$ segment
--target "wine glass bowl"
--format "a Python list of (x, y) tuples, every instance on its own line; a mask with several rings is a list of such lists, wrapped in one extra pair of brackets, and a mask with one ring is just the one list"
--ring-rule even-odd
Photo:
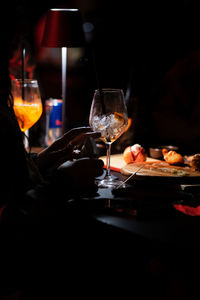
[(25, 79), (24, 80), (20, 79), (16, 79), (12, 80), (12, 93), (14, 101), (14, 111), (18, 121), (21, 131), (25, 132), (29, 129), (38, 121), (42, 114), (43, 108), (42, 104), (41, 97), (37, 80)]
[(95, 131), (101, 132), (101, 136), (100, 139), (105, 143), (107, 151), (107, 155), (106, 174), (104, 179), (97, 184), (101, 187), (115, 187), (120, 184), (120, 180), (115, 180), (110, 173), (110, 162), (111, 144), (121, 136), (125, 131), (127, 127), (128, 123), (128, 116), (123, 91), (120, 89), (103, 89), (95, 91), (91, 107), (89, 121), (91, 128)]

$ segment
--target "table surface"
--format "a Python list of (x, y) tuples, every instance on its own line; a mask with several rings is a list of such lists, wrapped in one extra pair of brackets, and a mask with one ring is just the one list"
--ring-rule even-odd
[[(178, 203), (197, 206), (200, 205), (200, 190), (199, 185), (194, 184), (186, 185), (168, 183), (162, 182), (161, 184), (154, 181), (153, 183), (143, 180), (139, 181), (131, 180), (129, 187), (126, 189), (121, 189), (118, 194), (113, 194), (111, 189), (99, 189), (95, 197), (81, 199), (85, 205), (92, 213), (92, 218), (100, 224), (116, 231), (124, 232), (134, 238), (138, 237), (153, 246), (188, 248), (195, 248), (200, 247), (200, 241), (199, 237), (200, 229), (200, 216), (189, 216), (175, 210), (172, 204)], [(122, 154), (111, 155), (111, 163), (112, 175), (124, 181), (128, 177), (120, 173), (120, 169), (125, 165)], [(190, 187), (198, 187), (195, 191), (184, 192), (183, 189)], [(38, 152), (42, 148), (34, 148), (33, 151)], [(106, 165), (106, 157), (101, 157), (105, 163)]]
[[(95, 202), (97, 208), (93, 214), (93, 218), (102, 225), (117, 231), (124, 232), (134, 239), (139, 237), (153, 247), (162, 247), (195, 248), (200, 247), (199, 235), (200, 229), (200, 216), (189, 216), (178, 211), (173, 207), (174, 203), (187, 204), (197, 206), (200, 202), (200, 188), (194, 193), (182, 190), (189, 185), (175, 185), (162, 183), (154, 184), (144, 181), (132, 182), (127, 189), (121, 189), (117, 195), (113, 194), (112, 189), (99, 189), (97, 195), (93, 199), (85, 199), (85, 202), (89, 200), (93, 206)], [(113, 175), (122, 179), (127, 178), (120, 173), (111, 171)], [(197, 184), (193, 187), (199, 187)]]

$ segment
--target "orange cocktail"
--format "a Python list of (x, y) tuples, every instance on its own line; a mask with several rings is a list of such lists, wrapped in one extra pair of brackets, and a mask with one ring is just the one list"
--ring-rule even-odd
[(43, 109), (40, 92), (37, 80), (27, 79), (14, 79), (16, 80), (12, 80), (12, 91), (14, 102), (14, 111), (18, 121), (20, 127), (23, 132), (27, 131), (30, 128), (38, 121), (41, 116)]
[(41, 101), (40, 97), (39, 99), (35, 98), (33, 102), (31, 102), (24, 100), (23, 101), (21, 97), (18, 97), (14, 98), (14, 108), (15, 114), (17, 118), (19, 125), (22, 131), (24, 132), (30, 128), (38, 121), (41, 116), (43, 109)]

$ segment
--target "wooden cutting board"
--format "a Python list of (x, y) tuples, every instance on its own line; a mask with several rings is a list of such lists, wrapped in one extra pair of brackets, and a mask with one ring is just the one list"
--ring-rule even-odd
[(137, 176), (145, 176), (164, 177), (193, 177), (199, 177), (200, 179), (200, 172), (195, 171), (188, 166), (182, 166), (184, 167), (178, 166), (173, 166), (163, 161), (152, 162), (148, 161), (147, 162), (141, 163), (134, 163), (126, 165), (121, 169), (122, 174), (130, 175), (135, 172), (142, 166), (142, 170), (141, 168), (137, 173)]
[[(174, 166), (170, 165), (164, 161), (150, 158), (147, 158), (146, 162), (140, 163), (136, 163), (126, 164), (124, 160), (123, 159), (123, 155), (121, 154), (114, 154), (116, 155), (111, 155), (111, 169), (118, 171), (125, 175), (130, 175), (136, 172), (136, 177), (140, 177), (159, 178), (169, 178), (174, 179), (178, 178), (179, 179), (181, 178), (185, 180), (190, 179), (196, 179), (200, 181), (200, 172), (196, 171), (195, 171), (188, 166)], [(104, 161), (105, 166), (106, 164), (106, 156), (100, 158)], [(142, 167), (142, 169), (138, 169)]]
[[(124, 160), (123, 159), (123, 154), (113, 154), (112, 156), (111, 154), (110, 163), (110, 167), (112, 170), (119, 171), (120, 173), (121, 169), (121, 168), (125, 167), (126, 164)], [(106, 166), (106, 156), (103, 156), (99, 158), (102, 159), (104, 163), (104, 166)]]
[[(123, 158), (123, 154), (113, 154), (112, 156), (111, 154), (110, 164), (110, 168), (113, 170), (124, 173), (125, 174), (130, 175), (130, 171), (126, 171), (126, 166), (128, 166), (124, 160)], [(147, 161), (148, 162), (154, 162), (158, 161), (157, 159), (149, 158), (148, 156)], [(104, 161), (104, 165), (106, 168), (106, 156), (99, 157)]]

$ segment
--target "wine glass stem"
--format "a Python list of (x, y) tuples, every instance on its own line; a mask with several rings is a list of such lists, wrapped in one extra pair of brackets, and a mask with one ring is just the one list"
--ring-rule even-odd
[(29, 137), (29, 131), (28, 128), (25, 132), (24, 141), (24, 145), (27, 150), (28, 150), (29, 146), (29, 139), (28, 141)]
[(111, 143), (106, 143), (106, 149), (107, 153), (106, 162), (106, 176), (107, 178), (111, 178), (110, 169), (110, 162), (111, 148)]

